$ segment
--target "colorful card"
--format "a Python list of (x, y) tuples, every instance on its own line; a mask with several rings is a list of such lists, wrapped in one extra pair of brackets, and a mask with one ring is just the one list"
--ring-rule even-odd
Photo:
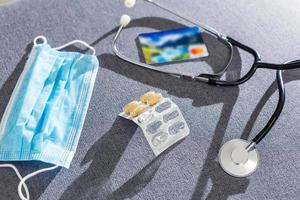
[(184, 28), (148, 33), (139, 34), (139, 39), (144, 57), (146, 64), (155, 64), (162, 63), (192, 59), (196, 58), (205, 57), (209, 55), (206, 45), (204, 43), (200, 29), (197, 27), (192, 27), (188, 28)]

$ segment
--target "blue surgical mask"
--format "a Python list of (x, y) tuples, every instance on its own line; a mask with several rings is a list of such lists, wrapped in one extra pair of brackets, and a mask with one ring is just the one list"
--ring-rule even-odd
[[(34, 40), (34, 44), (28, 60), (14, 90), (4, 114), (0, 126), (0, 161), (21, 161), (38, 160), (55, 165), (49, 168), (43, 169), (28, 175), (23, 178), (21, 176), (13, 165), (7, 164), (0, 165), (0, 167), (11, 167), (14, 169), (21, 180), (18, 190), (21, 199), (29, 199), (29, 194), (25, 181), (29, 178), (39, 173), (54, 169), (59, 166), (69, 168), (71, 162), (74, 156), (78, 143), (91, 96), (99, 64), (93, 47), (82, 41), (76, 40), (57, 48), (52, 48), (48, 45), (45, 37), (39, 36)], [(93, 55), (74, 52), (63, 52), (58, 50), (74, 43), (81, 43), (93, 51)], [(24, 187), (27, 197), (25, 197), (20, 190)], [(38, 44), (37, 40), (43, 40), (43, 43)]]

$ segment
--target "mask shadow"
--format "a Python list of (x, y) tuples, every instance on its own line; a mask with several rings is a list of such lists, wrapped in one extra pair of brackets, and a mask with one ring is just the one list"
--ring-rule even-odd
[[(176, 146), (176, 145), (161, 154), (150, 162), (145, 167), (116, 190), (112, 191), (110, 179), (127, 146), (138, 127), (138, 126), (131, 121), (118, 117), (117, 117), (111, 128), (107, 133), (94, 143), (92, 147), (88, 151), (81, 163), (81, 165), (85, 165), (89, 163), (89, 166), (86, 171), (77, 178), (66, 190), (61, 197), (61, 200), (74, 199), (86, 199), (119, 200), (133, 197), (135, 195), (145, 187), (152, 179), (159, 168), (161, 163), (168, 152)], [(73, 195), (76, 193), (76, 197)]]
[(25, 53), (22, 57), (20, 61), (18, 62), (16, 67), (12, 73), (4, 83), (1, 87), (0, 92), (1, 93), (0, 100), (0, 117), (1, 119), (3, 115), (6, 107), (10, 99), (12, 93), (21, 74), (23, 70), (29, 55), (33, 45), (33, 43), (31, 43), (27, 45), (25, 49)]

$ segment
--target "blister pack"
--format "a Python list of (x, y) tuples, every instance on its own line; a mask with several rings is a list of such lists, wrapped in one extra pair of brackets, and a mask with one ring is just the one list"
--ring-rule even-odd
[(133, 101), (129, 103), (124, 107), (123, 112), (118, 115), (136, 123), (143, 131), (144, 135), (153, 151), (156, 156), (157, 156), (174, 144), (179, 141), (186, 137), (190, 131), (188, 126), (179, 108), (171, 99), (162, 97), (162, 95), (151, 91), (146, 93), (141, 97), (140, 101)]

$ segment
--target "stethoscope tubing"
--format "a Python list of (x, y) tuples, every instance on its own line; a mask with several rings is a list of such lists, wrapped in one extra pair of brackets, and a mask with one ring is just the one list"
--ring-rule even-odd
[(277, 83), (279, 92), (279, 99), (275, 110), (270, 119), (265, 126), (252, 140), (255, 144), (258, 144), (269, 132), (279, 117), (283, 109), (285, 102), (285, 91), (284, 84), (282, 76), (282, 70), (278, 70), (276, 74)]

